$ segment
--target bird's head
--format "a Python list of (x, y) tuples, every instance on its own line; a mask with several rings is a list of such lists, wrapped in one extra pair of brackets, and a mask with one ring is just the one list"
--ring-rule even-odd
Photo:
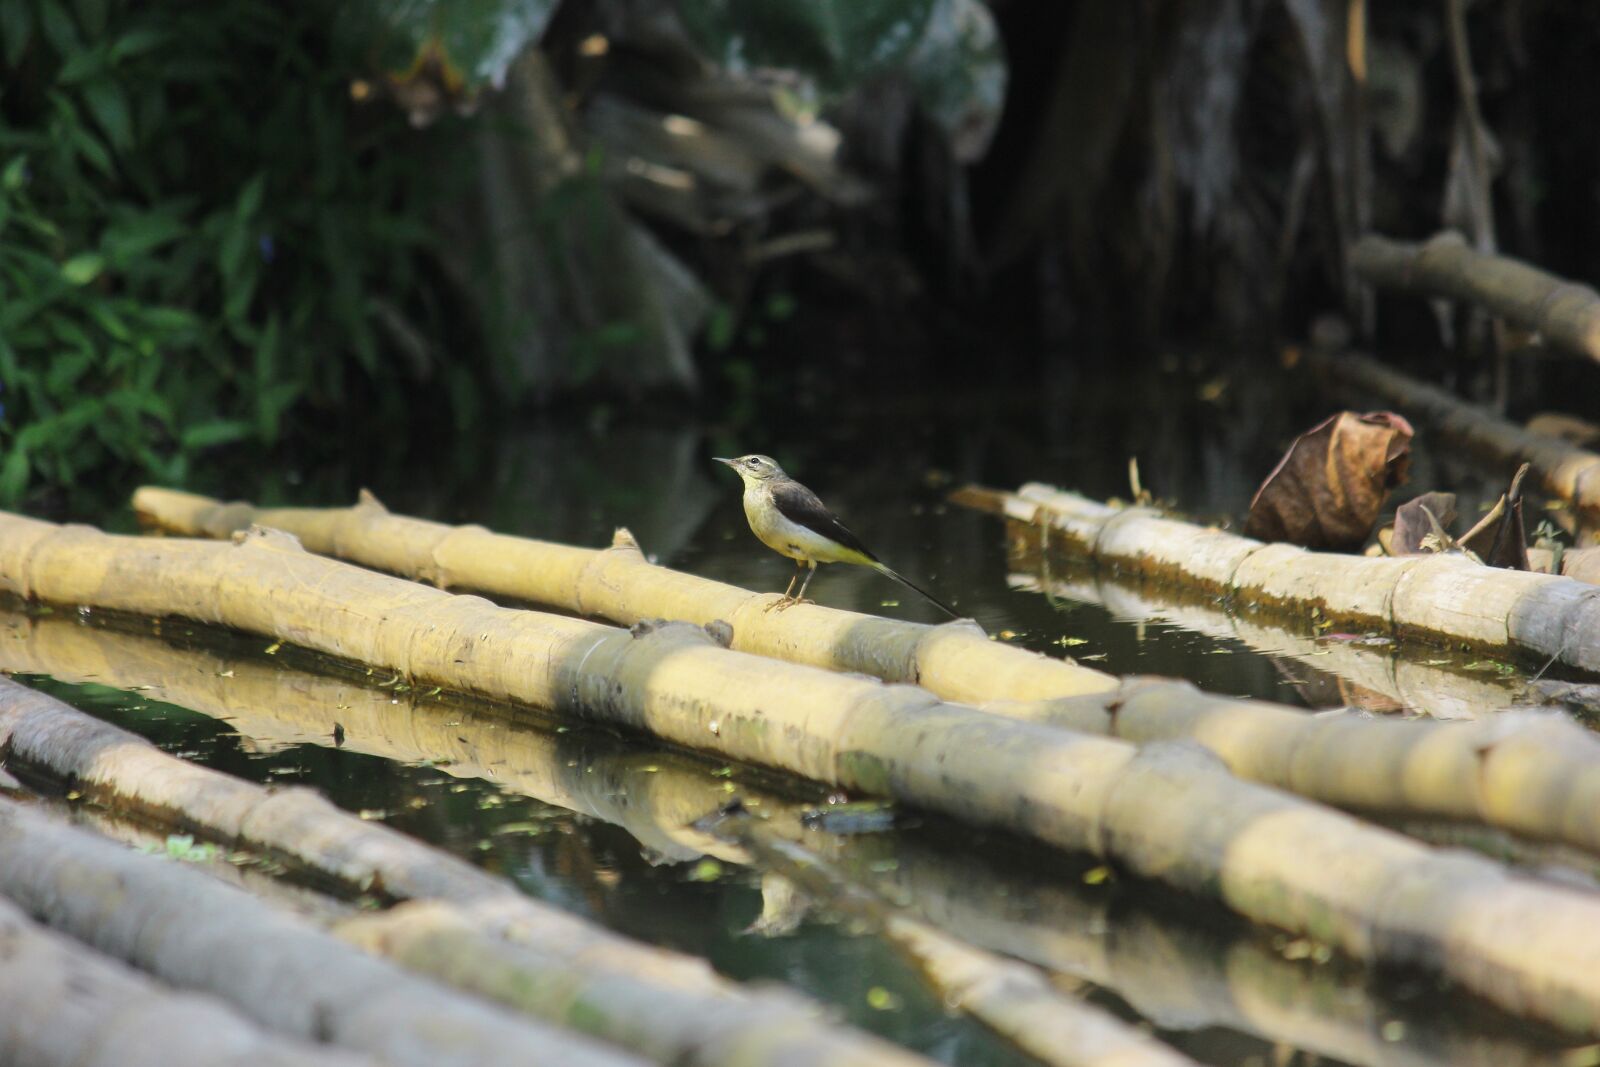
[(717, 461), (735, 470), (747, 485), (773, 481), (784, 478), (784, 472), (772, 458), (764, 455), (754, 454), (731, 459), (716, 457)]

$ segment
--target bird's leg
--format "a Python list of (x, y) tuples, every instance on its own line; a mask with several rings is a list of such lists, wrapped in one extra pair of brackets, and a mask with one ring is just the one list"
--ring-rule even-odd
[(794, 588), (795, 582), (799, 579), (801, 570), (804, 566), (803, 561), (796, 560), (797, 569), (780, 600), (768, 604), (765, 610), (770, 611), (776, 608), (780, 610), (794, 602), (790, 594)]
[(805, 598), (805, 586), (811, 584), (811, 576), (816, 573), (816, 560), (806, 560), (806, 566), (805, 581), (800, 582), (800, 592), (795, 593), (795, 598), (789, 603), (812, 603)]

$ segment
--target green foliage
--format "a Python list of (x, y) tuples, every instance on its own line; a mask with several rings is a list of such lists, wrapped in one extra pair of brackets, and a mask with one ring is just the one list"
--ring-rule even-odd
[(525, 47), (539, 40), (557, 6), (557, 0), (397, 0), (387, 3), (374, 0), (339, 5), (340, 32), (357, 46), (369, 49), (374, 66), (392, 75), (405, 75), (432, 59), (442, 65), (450, 81), (459, 81), (469, 93), (487, 84), (503, 84), (508, 68)]
[(374, 312), (378, 294), (410, 294), (428, 237), (424, 171), (391, 145), (416, 136), (390, 108), (353, 105), (346, 80), (358, 59), (333, 53), (316, 7), (247, 0), (172, 6), (117, 0), (11, 0), (0, 5), (0, 85), (0, 456), (0, 505), (14, 505), (35, 489), (75, 486), (89, 474), (183, 482), (198, 452), (237, 441), (273, 443), (294, 412), (360, 402), (391, 407), (405, 380)]

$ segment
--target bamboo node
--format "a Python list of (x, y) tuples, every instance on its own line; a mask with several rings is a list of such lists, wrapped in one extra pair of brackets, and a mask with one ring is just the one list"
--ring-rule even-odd
[(358, 491), (357, 510), (374, 510), (386, 514), (390, 513), (388, 508), (368, 489), (363, 487)]
[(704, 630), (716, 644), (724, 648), (731, 648), (735, 635), (733, 626), (724, 619), (715, 619), (703, 625)]
[(626, 527), (618, 527), (614, 532), (611, 548), (616, 549), (632, 549), (636, 551), (641, 551), (638, 542)]

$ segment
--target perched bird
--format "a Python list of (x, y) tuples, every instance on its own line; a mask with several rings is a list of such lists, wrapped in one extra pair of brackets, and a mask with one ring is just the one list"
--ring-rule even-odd
[[(846, 563), (867, 566), (911, 589), (955, 619), (961, 616), (952, 608), (880, 561), (808, 488), (789, 477), (772, 458), (762, 455), (748, 455), (734, 459), (715, 457), (740, 475), (744, 485), (743, 505), (751, 529), (766, 546), (797, 562), (797, 570), (782, 599), (771, 606), (781, 608), (803, 601), (805, 590), (819, 563)], [(790, 596), (796, 580), (802, 580), (798, 595)]]

